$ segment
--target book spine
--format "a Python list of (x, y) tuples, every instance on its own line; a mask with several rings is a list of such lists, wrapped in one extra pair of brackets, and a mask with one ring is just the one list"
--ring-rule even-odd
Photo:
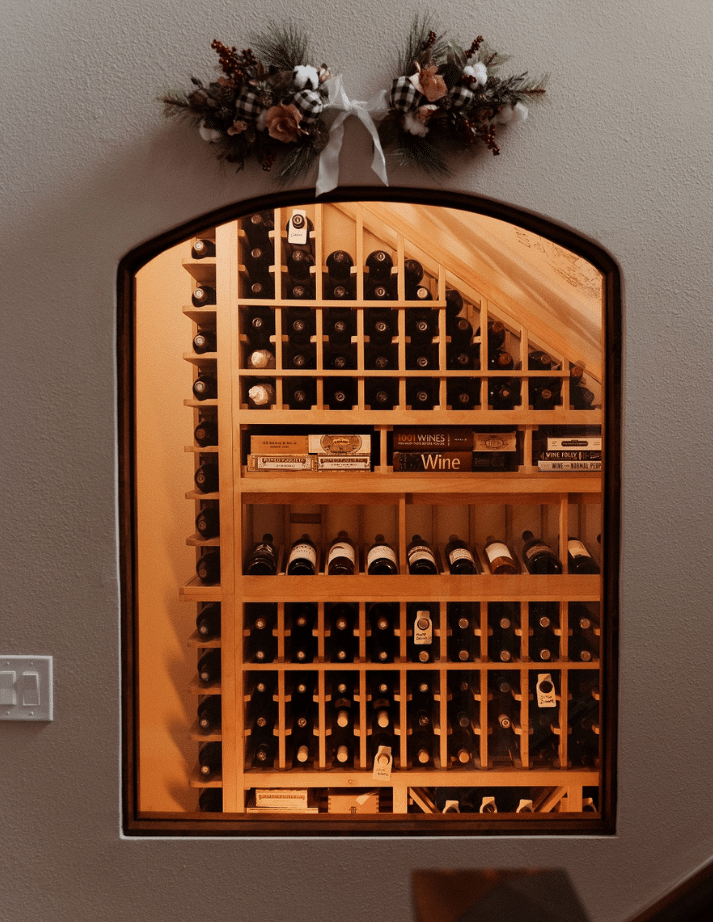
[(258, 455), (250, 454), (248, 457), (248, 463), (247, 468), (249, 472), (291, 470), (314, 470), (314, 459), (308, 455)]
[(449, 429), (433, 429), (429, 428), (415, 429), (395, 429), (393, 435), (393, 445), (394, 451), (405, 452), (413, 452), (472, 451), (474, 442), (472, 430), (455, 428)]
[(371, 470), (371, 457), (368, 455), (349, 455), (345, 456), (337, 455), (319, 455), (315, 457), (317, 471), (349, 470), (362, 471), (367, 471)]
[(308, 453), (308, 436), (278, 436), (252, 435), (250, 442), (251, 452), (255, 455), (302, 455)]
[(538, 461), (538, 470), (549, 472), (563, 471), (567, 472), (576, 471), (601, 471), (602, 467), (601, 461), (592, 461)]
[(399, 452), (395, 451), (393, 455), (393, 471), (398, 472), (443, 472), (448, 473), (466, 471), (472, 471), (473, 452), (467, 451), (445, 451)]
[(563, 461), (567, 460), (572, 461), (601, 461), (601, 451), (579, 451), (563, 450), (549, 451), (542, 452), (539, 456), (539, 460), (544, 461), (555, 461), (559, 460)]
[(601, 437), (583, 437), (573, 436), (568, 438), (556, 437), (547, 437), (547, 450), (590, 450), (601, 451), (602, 447), (602, 441)]

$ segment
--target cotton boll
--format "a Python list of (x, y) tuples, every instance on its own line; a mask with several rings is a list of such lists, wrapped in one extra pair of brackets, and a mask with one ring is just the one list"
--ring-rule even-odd
[(429, 132), (429, 127), (425, 122), (421, 120), (414, 113), (405, 113), (403, 121), (403, 126), (405, 130), (412, 134), (420, 136), (424, 136)]
[(214, 143), (220, 140), (223, 134), (219, 130), (210, 128), (205, 125), (205, 120), (201, 119), (198, 128), (201, 138), (208, 143)]
[(518, 102), (513, 106), (508, 104), (502, 107), (496, 116), (495, 121), (507, 125), (515, 125), (526, 120), (528, 116), (529, 112), (528, 108), (522, 102)]
[(309, 65), (298, 65), (293, 70), (293, 85), (297, 90), (308, 89), (316, 90), (319, 86), (319, 73), (317, 69)]

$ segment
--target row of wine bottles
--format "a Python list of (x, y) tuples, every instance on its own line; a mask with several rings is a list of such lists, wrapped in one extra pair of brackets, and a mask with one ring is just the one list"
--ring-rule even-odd
[[(404, 636), (407, 658), (414, 663), (438, 662), (444, 654), (447, 662), (470, 662), (487, 658), (490, 662), (518, 662), (526, 656), (532, 662), (553, 662), (562, 659), (565, 637), (568, 661), (595, 662), (600, 654), (600, 628), (597, 616), (583, 603), (569, 603), (566, 626), (561, 624), (558, 602), (529, 602), (525, 621), (519, 603), (498, 602), (488, 603), (486, 623), (481, 621), (480, 602), (411, 602), (406, 607), (403, 625), (399, 602), (379, 602), (367, 604), (364, 662), (385, 664), (400, 661), (402, 653), (400, 639)], [(312, 602), (286, 603), (281, 629), (284, 640), (284, 655), (278, 647), (277, 603), (247, 603), (244, 625), (244, 661), (262, 664), (283, 660), (296, 663), (311, 663), (319, 659), (329, 663), (351, 663), (360, 660), (358, 604), (354, 603), (332, 603), (325, 606), (324, 627), (324, 653), (320, 652), (317, 604)], [(199, 678), (206, 683), (220, 681), (220, 652), (212, 649), (204, 654), (199, 665)], [(197, 616), (197, 630), (200, 637), (213, 639), (219, 629), (219, 613), (209, 606)], [(443, 633), (447, 642), (444, 652), (440, 640)]]
[[(486, 538), (483, 551), (487, 566), (486, 570), (475, 547), (452, 533), (444, 550), (444, 566), (440, 566), (433, 544), (415, 533), (406, 547), (406, 567), (409, 573), (419, 575), (446, 572), (453, 574), (475, 574), (485, 572), (496, 574), (517, 574), (523, 571), (507, 543), (491, 535)], [(533, 574), (560, 574), (563, 570), (562, 563), (548, 544), (528, 530), (522, 533), (521, 556), (525, 572)], [(357, 549), (346, 531), (340, 531), (326, 549), (323, 572), (329, 575), (353, 575), (358, 570)], [(304, 534), (292, 543), (283, 568), (286, 575), (315, 575), (320, 569), (318, 548), (308, 534)], [(244, 573), (248, 575), (275, 575), (278, 571), (278, 549), (271, 534), (267, 533), (249, 549), (244, 564)], [(376, 575), (398, 574), (399, 570), (398, 555), (380, 533), (364, 553), (364, 568), (366, 573)], [(574, 536), (567, 539), (567, 567), (570, 574), (598, 574), (599, 566), (583, 542)]]
[[(566, 737), (566, 766), (593, 767), (599, 758), (599, 703), (583, 686), (569, 703), (566, 729), (563, 733), (560, 708), (553, 695), (554, 683), (550, 674), (533, 675), (534, 686), (523, 714), (522, 702), (515, 699), (509, 675), (494, 676), (488, 702), (487, 725), (482, 726), (467, 681), (456, 683), (444, 720), (427, 682), (415, 682), (404, 725), (390, 676), (377, 676), (371, 681), (369, 700), (363, 709), (350, 693), (350, 681), (334, 681), (335, 697), (326, 702), (324, 718), (320, 718), (315, 695), (310, 695), (310, 683), (299, 677), (282, 716), (264, 681), (257, 684), (245, 711), (245, 754), (248, 767), (275, 767), (280, 735), (286, 740), (286, 767), (319, 766), (319, 734), (324, 736), (327, 763), (345, 767), (369, 767), (386, 747), (397, 768), (442, 767), (441, 736), (445, 735), (450, 767), (483, 767), (506, 763), (517, 766), (525, 759), (532, 765), (545, 763), (554, 767), (564, 767), (563, 741)], [(211, 741), (201, 745), (200, 771), (205, 781), (220, 770), (221, 742)], [(198, 726), (210, 725), (209, 733), (219, 729), (220, 707), (210, 695), (198, 705)], [(366, 737), (367, 765), (361, 762), (361, 737)]]

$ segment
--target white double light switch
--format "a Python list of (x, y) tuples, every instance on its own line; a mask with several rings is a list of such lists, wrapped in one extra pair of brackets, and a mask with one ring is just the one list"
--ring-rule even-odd
[(53, 717), (53, 695), (52, 656), (24, 656), (0, 655), (0, 720), (27, 721), (51, 721)]

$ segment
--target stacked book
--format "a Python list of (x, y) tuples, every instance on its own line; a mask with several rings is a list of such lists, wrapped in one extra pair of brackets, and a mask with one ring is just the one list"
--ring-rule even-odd
[(307, 789), (255, 789), (249, 800), (247, 807), (247, 813), (270, 813), (274, 812), (287, 813), (318, 813), (319, 809), (314, 799), (314, 792)]
[(367, 471), (371, 470), (371, 434), (331, 433), (327, 434), (266, 435), (251, 435), (247, 468), (249, 472), (275, 471), (334, 471), (338, 470)]
[(572, 472), (601, 471), (602, 467), (601, 450), (601, 436), (591, 437), (569, 436), (567, 437), (548, 437), (545, 448), (540, 452), (537, 461), (538, 470), (548, 472)]
[(393, 471), (398, 472), (422, 472), (447, 473), (508, 470), (516, 462), (517, 434), (515, 430), (502, 432), (492, 431), (479, 431), (462, 427), (395, 427), (393, 433)]

